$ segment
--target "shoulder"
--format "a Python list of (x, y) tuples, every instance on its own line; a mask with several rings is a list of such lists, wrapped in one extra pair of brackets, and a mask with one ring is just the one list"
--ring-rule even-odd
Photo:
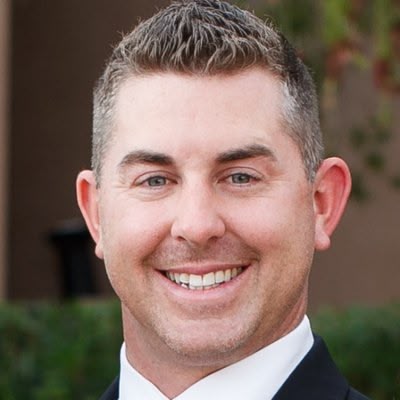
[(367, 398), (350, 387), (347, 381), (338, 369), (330, 355), (327, 347), (324, 342), (319, 336), (315, 336), (314, 341), (314, 345), (297, 367), (295, 369), (273, 398), (273, 400), (319, 400), (323, 399), (342, 400), (369, 400)]
[(119, 377), (117, 377), (107, 389), (104, 393), (99, 400), (118, 400), (119, 394)]
[(354, 389), (352, 388), (350, 388), (347, 395), (346, 400), (369, 400), (368, 398)]

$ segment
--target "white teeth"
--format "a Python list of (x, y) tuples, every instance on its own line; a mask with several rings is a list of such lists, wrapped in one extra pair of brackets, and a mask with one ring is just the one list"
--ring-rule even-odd
[(172, 281), (185, 288), (193, 290), (198, 290), (209, 289), (217, 287), (224, 282), (228, 282), (232, 279), (239, 275), (243, 270), (243, 268), (236, 268), (212, 272), (203, 275), (187, 274), (189, 273), (166, 272), (166, 276)]
[(203, 282), (202, 284), (204, 287), (213, 285), (214, 283), (215, 285), (215, 274), (212, 272), (209, 273), (203, 276)]
[(216, 283), (220, 283), (224, 282), (225, 278), (225, 274), (224, 271), (217, 271), (215, 274), (215, 281)]
[(189, 274), (185, 273), (181, 273), (183, 274), (180, 274), (180, 282), (185, 284), (189, 284), (190, 278), (189, 279)]
[(175, 282), (179, 284), (181, 282), (180, 279), (180, 274), (178, 273), (174, 273), (174, 280), (177, 281)]
[(190, 274), (189, 281), (189, 286), (192, 287), (202, 287), (203, 285), (203, 283), (202, 276), (198, 275)]
[(225, 282), (227, 282), (231, 280), (232, 274), (230, 269), (228, 269), (227, 271), (226, 269), (224, 276), (225, 274), (224, 278)]

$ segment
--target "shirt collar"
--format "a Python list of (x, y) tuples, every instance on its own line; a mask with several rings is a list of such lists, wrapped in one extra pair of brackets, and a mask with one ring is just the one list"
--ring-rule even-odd
[[(240, 400), (244, 398), (254, 400), (264, 400), (271, 399), (311, 348), (313, 343), (313, 338), (309, 321), (306, 315), (301, 323), (290, 333), (246, 358), (213, 373), (197, 382), (174, 399), (177, 400), (219, 400), (224, 397), (233, 400)], [(121, 361), (120, 382), (120, 400), (127, 400), (135, 398), (150, 400), (169, 400), (166, 396), (161, 393), (156, 386), (139, 374), (128, 362), (125, 351), (125, 344), (122, 344), (120, 356)]]

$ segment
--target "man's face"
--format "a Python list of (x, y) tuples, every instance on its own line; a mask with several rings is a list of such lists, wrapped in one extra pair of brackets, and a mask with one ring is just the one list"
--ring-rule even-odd
[(117, 100), (113, 138), (105, 158), (98, 197), (99, 233), (96, 253), (104, 259), (111, 283), (122, 302), (125, 332), (130, 331), (136, 342), (141, 341), (162, 354), (176, 354), (199, 363), (238, 359), (273, 341), (294, 328), (304, 314), (307, 294), (307, 279), (314, 249), (315, 223), (312, 185), (307, 181), (298, 148), (286, 134), (280, 120), (281, 95), (279, 82), (265, 71), (255, 69), (229, 76), (197, 77), (172, 74), (163, 74), (132, 78), (122, 86)]

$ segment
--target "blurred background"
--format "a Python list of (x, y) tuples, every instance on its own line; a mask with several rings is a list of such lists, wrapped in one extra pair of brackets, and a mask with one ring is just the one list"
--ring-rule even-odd
[[(75, 198), (75, 178), (79, 170), (90, 166), (91, 101), (92, 87), (100, 74), (114, 44), (142, 18), (149, 16), (169, 1), (152, 0), (0, 0), (0, 298), (4, 304), (16, 303), (35, 308), (38, 300), (61, 307), (65, 299), (78, 299), (96, 309), (94, 320), (103, 313), (93, 305), (114, 297), (101, 264), (93, 255), (93, 245), (83, 225)], [(400, 301), (400, 0), (250, 0), (237, 3), (253, 10), (264, 19), (270, 16), (296, 46), (301, 56), (311, 68), (318, 86), (321, 103), (321, 118), (328, 154), (336, 154), (346, 159), (351, 167), (354, 181), (352, 197), (346, 213), (334, 236), (331, 250), (316, 255), (311, 281), (310, 310), (316, 314), (328, 306), (345, 311), (357, 304), (369, 308), (392, 307)], [(399, 319), (397, 318), (395, 335), (400, 335)], [(46, 398), (42, 391), (37, 398)], [(10, 395), (4, 399), (21, 398)]]

